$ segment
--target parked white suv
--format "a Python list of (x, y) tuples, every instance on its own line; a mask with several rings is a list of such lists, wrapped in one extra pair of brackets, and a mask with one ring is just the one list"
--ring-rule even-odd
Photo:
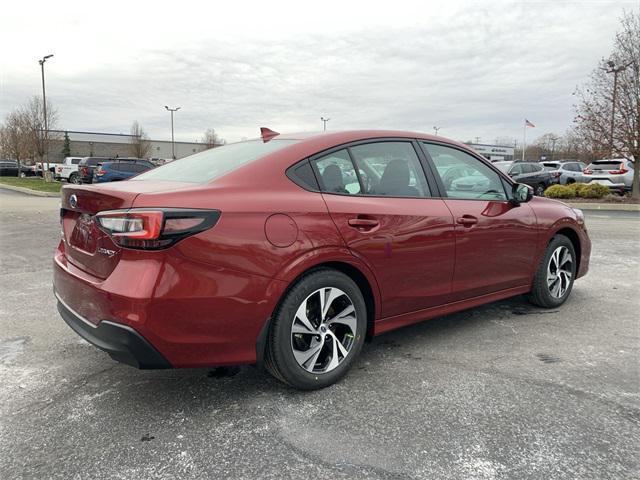
[(596, 183), (607, 186), (613, 191), (617, 191), (621, 193), (631, 191), (633, 179), (634, 163), (632, 160), (622, 158), (618, 159), (612, 159), (598, 160), (591, 163), (583, 172), (584, 183)]
[(71, 183), (77, 184), (81, 182), (78, 173), (78, 165), (82, 157), (66, 157), (62, 163), (56, 166), (55, 175), (56, 180), (65, 180)]

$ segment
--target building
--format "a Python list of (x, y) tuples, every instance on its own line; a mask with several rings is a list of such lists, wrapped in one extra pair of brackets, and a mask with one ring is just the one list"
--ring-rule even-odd
[[(70, 156), (81, 157), (91, 156), (104, 157), (128, 157), (135, 156), (131, 145), (136, 141), (136, 137), (131, 135), (96, 132), (50, 130), (50, 136), (54, 138), (50, 140), (49, 155), (49, 161), (53, 163), (62, 161), (65, 133), (70, 139)], [(172, 159), (172, 142), (164, 140), (148, 140), (150, 147), (148, 158)], [(198, 142), (183, 142), (175, 141), (175, 155), (177, 159), (208, 149), (208, 145)]]
[(512, 146), (506, 146), (482, 144), (467, 143), (468, 146), (486, 158), (491, 161), (513, 161), (515, 148)]

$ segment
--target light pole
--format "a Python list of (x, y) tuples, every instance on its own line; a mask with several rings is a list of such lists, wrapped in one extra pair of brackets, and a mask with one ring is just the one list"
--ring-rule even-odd
[(323, 131), (326, 131), (326, 125), (330, 118), (326, 118), (322, 117), (320, 118), (323, 123)]
[(37, 62), (41, 65), (42, 88), (43, 94), (43, 106), (44, 124), (43, 153), (45, 158), (42, 160), (46, 160), (46, 171), (44, 167), (45, 163), (43, 161), (43, 180), (47, 181), (49, 169), (48, 156), (48, 120), (47, 116), (46, 93), (45, 84), (44, 65), (47, 59), (53, 57), (53, 53), (45, 56)]
[(439, 131), (441, 128), (442, 127), (433, 126), (433, 130), (434, 130), (436, 136), (437, 136)]
[(481, 137), (477, 136), (475, 138), (475, 143), (478, 144), (479, 144), (480, 140), (480, 138)]
[(171, 117), (171, 127), (172, 149), (172, 159), (174, 160), (176, 159), (175, 152), (174, 131), (174, 112), (178, 111), (182, 107), (177, 107), (172, 109), (165, 105), (166, 110), (170, 111)]
[(615, 64), (611, 59), (607, 63), (608, 68), (600, 67), (607, 73), (614, 73), (614, 79), (612, 97), (612, 109), (610, 123), (610, 148), (611, 156), (614, 157), (614, 132), (615, 110), (616, 101), (617, 93), (617, 82), (618, 74), (623, 71), (630, 66), (633, 62), (631, 61), (625, 65), (622, 65), (616, 68)]
[(556, 136), (552, 136), (551, 135), (550, 140), (552, 144), (551, 160), (554, 160), (555, 148), (556, 143), (559, 139), (561, 137)]

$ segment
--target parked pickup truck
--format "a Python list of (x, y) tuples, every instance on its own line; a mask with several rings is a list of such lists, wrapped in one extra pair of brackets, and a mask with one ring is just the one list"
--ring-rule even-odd
[(56, 180), (65, 180), (70, 183), (79, 184), (80, 182), (80, 178), (78, 174), (78, 165), (82, 157), (66, 157), (62, 163), (56, 166), (54, 175)]

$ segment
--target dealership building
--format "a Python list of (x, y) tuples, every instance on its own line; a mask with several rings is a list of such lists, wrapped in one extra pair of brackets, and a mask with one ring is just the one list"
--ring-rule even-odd
[(467, 143), (468, 146), (486, 158), (491, 161), (513, 161), (515, 148), (512, 146), (506, 146), (482, 144)]
[[(85, 157), (90, 156), (115, 158), (116, 157), (132, 157), (132, 144), (137, 140), (133, 135), (95, 132), (51, 130), (51, 135), (49, 151), (49, 161), (54, 163), (63, 161), (63, 150), (65, 133), (70, 139), (70, 156), (77, 157)], [(172, 159), (172, 142), (168, 140), (151, 140), (147, 140), (151, 146), (147, 157), (157, 159)], [(182, 142), (174, 141), (176, 158), (181, 158), (207, 149), (208, 145), (198, 142)]]

